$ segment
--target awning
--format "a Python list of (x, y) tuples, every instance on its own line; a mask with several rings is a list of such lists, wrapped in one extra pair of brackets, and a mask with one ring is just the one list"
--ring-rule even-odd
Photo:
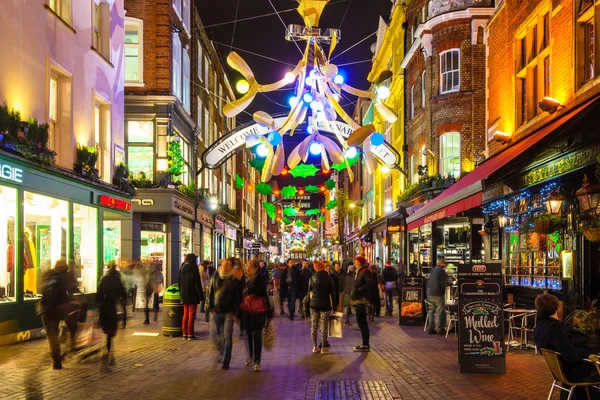
[(513, 160), (529, 148), (548, 136), (597, 100), (600, 96), (596, 96), (550, 122), (534, 133), (519, 141), (502, 152), (487, 160), (423, 207), (417, 212), (407, 218), (408, 231), (424, 225), (481, 205), (482, 199), (482, 181), (487, 178), (494, 172)]

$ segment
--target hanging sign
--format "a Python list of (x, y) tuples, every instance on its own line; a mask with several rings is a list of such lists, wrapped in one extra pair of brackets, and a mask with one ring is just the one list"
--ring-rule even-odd
[(400, 315), (399, 320), (399, 325), (405, 325), (420, 326), (423, 322), (424, 310), (423, 306), (424, 298), (424, 277), (408, 277), (401, 280), (401, 290), (399, 302)]
[[(217, 169), (235, 153), (245, 147), (246, 137), (252, 135), (265, 135), (271, 132), (269, 128), (250, 122), (239, 127), (225, 134), (208, 148), (205, 151), (202, 155), (202, 164), (205, 168), (212, 169)], [(400, 164), (400, 156), (396, 149), (388, 142), (384, 142), (381, 146), (371, 146), (371, 150), (375, 156), (383, 163), (390, 167), (394, 168)], [(332, 121), (327, 128), (322, 122), (316, 122), (320, 133), (339, 134), (342, 138), (346, 139), (354, 130), (351, 126), (343, 122), (337, 121)], [(286, 116), (285, 117), (274, 118), (275, 126), (282, 126), (287, 118)]]
[(458, 300), (459, 314), (458, 318), (459, 334), (459, 360), (461, 372), (506, 373), (506, 367), (503, 323), (504, 315), (502, 289), (502, 265), (498, 264), (458, 264), (458, 279), (459, 295)]
[(105, 195), (99, 195), (99, 199), (98, 203), (103, 206), (129, 212), (131, 209), (131, 203), (123, 200), (118, 199)]

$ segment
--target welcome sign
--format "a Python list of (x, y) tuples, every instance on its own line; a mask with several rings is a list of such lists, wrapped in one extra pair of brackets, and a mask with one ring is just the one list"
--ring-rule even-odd
[(459, 360), (461, 372), (473, 372), (506, 373), (506, 366), (504, 342), (502, 281), (501, 264), (463, 264), (458, 266), (459, 305)]
[[(218, 168), (238, 151), (245, 147), (246, 138), (251, 135), (265, 135), (271, 132), (272, 130), (254, 123), (250, 123), (241, 126), (227, 133), (205, 150), (202, 156), (203, 168), (214, 169)], [(378, 146), (371, 145), (371, 150), (376, 158), (392, 169), (400, 166), (400, 156), (396, 149), (388, 142), (385, 142)], [(337, 121), (330, 122), (330, 127), (326, 127), (322, 122), (316, 122), (320, 133), (333, 135), (337, 133), (345, 140), (354, 131), (351, 126), (343, 122)], [(274, 119), (276, 126), (282, 126), (287, 117), (279, 117)], [(297, 131), (296, 134), (302, 134)]]

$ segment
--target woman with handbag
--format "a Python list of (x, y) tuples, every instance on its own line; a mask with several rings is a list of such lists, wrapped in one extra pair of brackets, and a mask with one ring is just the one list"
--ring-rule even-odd
[(314, 262), (315, 273), (311, 278), (309, 282), (310, 309), (311, 317), (311, 336), (313, 344), (313, 353), (319, 353), (319, 348), (317, 345), (317, 333), (318, 327), (320, 324), (322, 347), (321, 354), (330, 353), (330, 349), (326, 346), (328, 335), (329, 319), (332, 309), (336, 309), (338, 299), (334, 283), (329, 274), (325, 269), (325, 263), (318, 261)]
[(239, 310), (239, 319), (241, 323), (241, 328), (246, 331), (248, 341), (249, 357), (244, 365), (248, 366), (254, 364), (254, 372), (261, 372), (261, 365), (262, 341), (263, 329), (272, 317), (272, 310), (270, 305), (266, 286), (264, 282), (258, 275), (258, 266), (254, 261), (250, 260), (246, 263), (245, 270), (245, 280), (243, 290), (243, 298)]

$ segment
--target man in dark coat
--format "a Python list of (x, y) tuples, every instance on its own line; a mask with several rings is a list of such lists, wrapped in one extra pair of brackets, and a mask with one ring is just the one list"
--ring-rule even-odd
[(296, 296), (298, 292), (299, 282), (298, 270), (296, 268), (292, 259), (288, 259), (287, 264), (287, 268), (281, 271), (280, 286), (280, 297), (287, 298), (289, 315), (290, 320), (294, 320), (295, 308)]
[(371, 297), (372, 288), (377, 286), (377, 282), (373, 278), (366, 259), (363, 254), (355, 258), (355, 266), (358, 271), (352, 287), (351, 296), (351, 303), (355, 308), (357, 323), (361, 332), (362, 344), (354, 347), (354, 351), (361, 352), (366, 352), (370, 351), (370, 334), (368, 325), (367, 308), (372, 302), (372, 295)]
[(184, 311), (182, 323), (182, 328), (183, 338), (189, 340), (197, 339), (194, 333), (194, 321), (198, 304), (204, 299), (199, 270), (197, 266), (197, 258), (195, 254), (188, 254), (184, 262), (179, 271), (179, 288), (182, 302), (184, 307)]
[(383, 270), (381, 279), (382, 279), (384, 287), (386, 302), (386, 316), (392, 316), (393, 308), (393, 300), (395, 291), (397, 287), (398, 280), (398, 276), (396, 270), (392, 265), (392, 263), (389, 259), (385, 264), (385, 266)]
[(110, 372), (110, 366), (115, 366), (114, 352), (112, 352), (112, 340), (117, 331), (118, 321), (117, 304), (121, 304), (123, 313), (122, 321), (124, 329), (126, 325), (126, 308), (127, 294), (124, 286), (121, 280), (121, 275), (116, 269), (116, 264), (112, 262), (106, 275), (101, 279), (96, 296), (96, 300), (99, 307), (99, 323), (107, 337), (106, 345), (107, 353), (103, 356), (101, 370), (105, 372)]

